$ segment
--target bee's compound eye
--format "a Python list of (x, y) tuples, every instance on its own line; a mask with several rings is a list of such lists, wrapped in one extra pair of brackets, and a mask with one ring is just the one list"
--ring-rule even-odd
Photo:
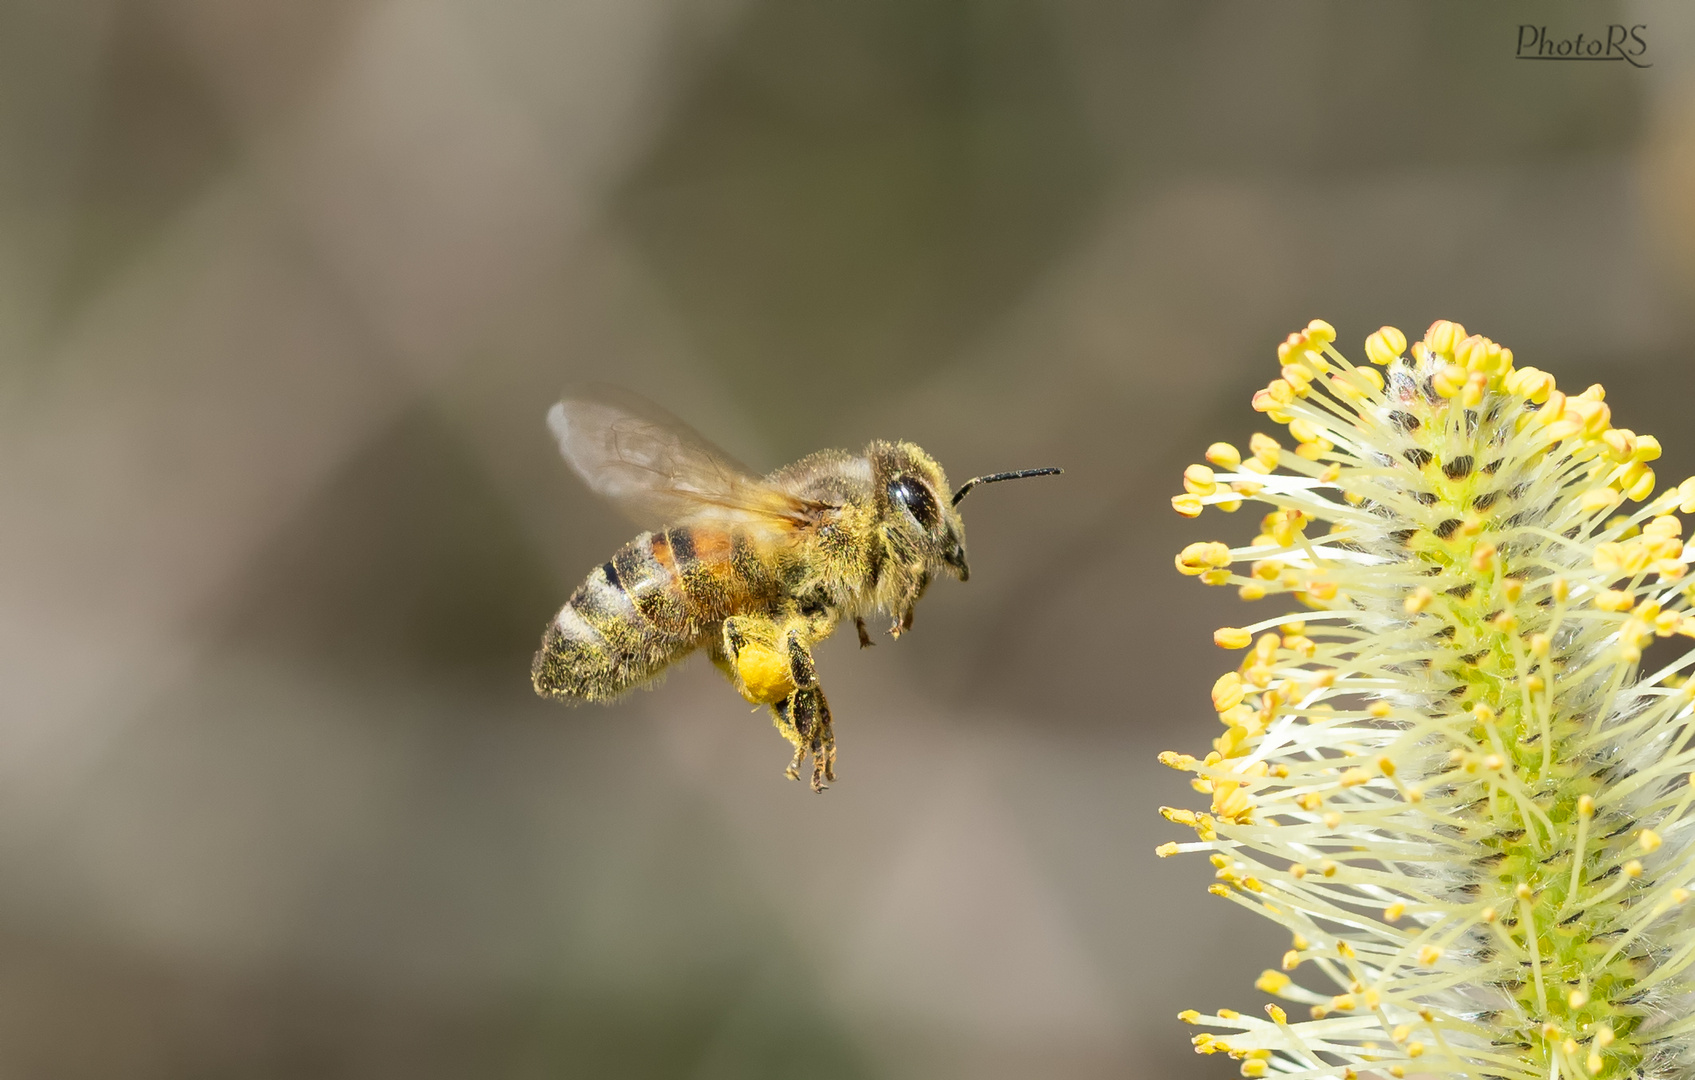
[(934, 530), (940, 521), (937, 503), (927, 487), (922, 482), (910, 477), (902, 476), (896, 478), (889, 483), (887, 491), (890, 503), (905, 508), (921, 526), (927, 530)]

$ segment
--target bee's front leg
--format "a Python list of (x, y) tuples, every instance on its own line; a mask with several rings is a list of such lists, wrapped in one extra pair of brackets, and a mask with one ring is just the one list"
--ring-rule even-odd
[(915, 575), (913, 585), (894, 607), (890, 631), (891, 636), (896, 638), (912, 628), (916, 605), (928, 586), (930, 577), (927, 571), (920, 570)]
[(873, 646), (875, 643), (868, 632), (863, 617), (855, 617), (855, 623), (858, 637), (859, 647), (864, 648)]

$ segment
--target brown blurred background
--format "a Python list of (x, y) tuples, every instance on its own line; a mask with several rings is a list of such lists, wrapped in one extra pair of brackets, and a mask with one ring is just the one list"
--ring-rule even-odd
[[(1197, 799), (1154, 755), (1211, 739), (1212, 627), (1248, 618), (1234, 597), (1175, 575), (1171, 552), (1194, 538), (1246, 539), (1254, 518), (1178, 520), (1165, 501), (1209, 440), (1245, 440), (1280, 337), (1320, 315), (1355, 353), (1370, 329), (1454, 317), (1577, 388), (1604, 380), (1617, 423), (1660, 435), (1671, 481), (1695, 469), (1695, 14), (1679, 3), (1132, 4), (1117, 0), (239, 0), (6, 0), (0, 4), (0, 1025), (0, 1073), (18, 1077), (1154, 1078), (1234, 1076), (1233, 1063), (1191, 1055), (1179, 1007), (1259, 1004), (1250, 980), (1286, 947), (1280, 934), (1206, 893), (1203, 860), (1156, 860), (1160, 803)], [(781, 777), (787, 746), (699, 660), (618, 707), (569, 710), (531, 695), (527, 667), (543, 626), (580, 578), (633, 532), (560, 464), (541, 418), (564, 384), (589, 377), (635, 386), (764, 469), (819, 448), (904, 436), (934, 451), (954, 475), (1060, 463), (1066, 478), (987, 490), (967, 502), (974, 579), (933, 588), (909, 638), (860, 653), (850, 631), (819, 652), (841, 739), (840, 784), (821, 799)], [(1518, 23), (1560, 34), (1645, 23), (1651, 66), (1514, 62)]]

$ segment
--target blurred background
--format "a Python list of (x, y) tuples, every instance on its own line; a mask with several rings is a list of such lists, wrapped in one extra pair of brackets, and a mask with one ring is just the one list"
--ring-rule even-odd
[[(1695, 471), (1695, 11), (1674, 3), (1222, 3), (1037, 0), (4, 0), (0, 9), (0, 1061), (14, 1077), (1200, 1078), (1235, 1075), (1233, 1062), (1192, 1055), (1180, 1007), (1260, 1006), (1250, 981), (1287, 946), (1279, 932), (1205, 892), (1204, 860), (1158, 860), (1159, 805), (1199, 800), (1154, 755), (1213, 738), (1211, 629), (1248, 619), (1234, 595), (1177, 576), (1171, 554), (1191, 539), (1247, 539), (1258, 517), (1177, 519), (1166, 501), (1208, 442), (1257, 429), (1247, 398), (1273, 374), (1275, 343), (1314, 316), (1330, 320), (1353, 355), (1375, 327), (1458, 319), (1575, 388), (1604, 380), (1617, 423), (1660, 436), (1669, 481)], [(571, 709), (533, 697), (527, 668), (543, 627), (584, 574), (635, 532), (560, 463), (542, 417), (565, 383), (585, 378), (639, 388), (760, 469), (878, 437), (917, 440), (954, 476), (1059, 463), (1066, 477), (986, 490), (966, 502), (974, 577), (932, 588), (911, 636), (860, 652), (850, 630), (818, 651), (840, 738), (840, 783), (821, 799), (782, 777), (788, 746), (699, 659), (616, 707)], [(1519, 23), (1558, 37), (1644, 23), (1651, 65), (1514, 62)]]

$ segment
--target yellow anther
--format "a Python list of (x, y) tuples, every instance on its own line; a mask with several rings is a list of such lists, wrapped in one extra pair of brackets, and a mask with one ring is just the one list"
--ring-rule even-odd
[(1266, 1012), (1273, 1022), (1281, 1026), (1287, 1023), (1287, 1014), (1283, 1009), (1275, 1004), (1266, 1004)]
[(1210, 569), (1227, 567), (1231, 561), (1229, 549), (1225, 544), (1217, 542), (1198, 542), (1187, 545), (1177, 556), (1175, 562), (1179, 571), (1189, 576), (1196, 576), (1204, 573)]
[(1467, 336), (1462, 325), (1446, 320), (1436, 320), (1429, 328), (1424, 337), (1424, 344), (1433, 353), (1451, 355), (1455, 346)]
[(1288, 428), (1290, 434), (1300, 443), (1311, 443), (1320, 441), (1325, 438), (1325, 434), (1310, 421), (1304, 418), (1296, 418), (1289, 423)]
[(1498, 913), (1493, 906), (1483, 908), (1478, 917), (1485, 923), (1494, 923), (1498, 917)]
[(1584, 817), (1593, 817), (1595, 806), (1594, 800), (1591, 795), (1584, 794), (1578, 800), (1577, 805), (1577, 809), (1580, 815)]
[(1577, 1010), (1582, 1008), (1589, 1002), (1589, 996), (1587, 992), (1581, 988), (1575, 988), (1568, 993), (1568, 1006), (1573, 1010)]
[(1581, 509), (1588, 513), (1596, 513), (1609, 510), (1618, 504), (1622, 499), (1621, 492), (1609, 487), (1601, 487), (1587, 490), (1580, 495), (1579, 504)]
[(1370, 775), (1365, 769), (1355, 768), (1345, 771), (1340, 779), (1341, 787), (1348, 788), (1363, 785), (1369, 781)]
[(1530, 886), (1526, 883), (1520, 882), (1515, 887), (1514, 891), (1517, 898), (1521, 900), (1531, 900), (1534, 894)]
[(1414, 1058), (1421, 1057), (1425, 1049), (1422, 1043), (1414, 1041), (1407, 1044), (1406, 1051), (1409, 1057)]
[(1338, 865), (1334, 862), (1330, 860), (1322, 860), (1319, 865), (1319, 870), (1322, 876), (1327, 878), (1334, 877), (1338, 869)]
[(1449, 399), (1459, 396), (1466, 383), (1468, 373), (1463, 366), (1456, 364), (1447, 364), (1438, 369), (1432, 379), (1432, 387), (1441, 398)]
[(1490, 625), (1498, 631), (1509, 632), (1516, 628), (1518, 624), (1517, 616), (1509, 611), (1502, 611), (1492, 619)]
[(1293, 980), (1286, 974), (1268, 969), (1263, 971), (1254, 984), (1256, 988), (1266, 993), (1276, 995), (1289, 986)]
[(1372, 716), (1379, 719), (1388, 717), (1393, 711), (1392, 706), (1386, 701), (1379, 700), (1372, 703), (1368, 708), (1368, 713)]
[(1184, 470), (1184, 488), (1189, 494), (1204, 496), (1213, 494), (1217, 487), (1214, 472), (1208, 465), (1192, 464)]
[(1321, 319), (1313, 319), (1305, 329), (1305, 336), (1316, 345), (1321, 346), (1336, 341), (1336, 332), (1331, 324)]
[(1393, 761), (1387, 756), (1380, 756), (1376, 759), (1375, 763), (1380, 772), (1387, 777), (1393, 777), (1396, 771), (1396, 767)]
[(1249, 445), (1251, 453), (1255, 459), (1267, 468), (1275, 467), (1279, 461), (1280, 446), (1275, 439), (1261, 433), (1255, 433), (1251, 436)]
[(1405, 913), (1406, 909), (1406, 905), (1402, 902), (1397, 901), (1384, 909), (1383, 914), (1383, 918), (1389, 922), (1394, 922), (1399, 920)]
[(1199, 516), (1205, 507), (1200, 496), (1191, 494), (1185, 494), (1171, 497), (1171, 504), (1174, 510), (1182, 516), (1191, 518)]
[(1336, 995), (1330, 1000), (1330, 1008), (1335, 1011), (1351, 1011), (1357, 1008), (1357, 999), (1351, 994)]
[(1231, 444), (1223, 442), (1215, 442), (1208, 447), (1205, 454), (1206, 459), (1213, 465), (1227, 471), (1234, 471), (1241, 463), (1241, 456), (1238, 450)]
[(1200, 1021), (1201, 1015), (1197, 1010), (1192, 1009), (1188, 1009), (1178, 1013), (1178, 1019), (1183, 1022), (1189, 1024), (1194, 1024)]
[(1288, 971), (1296, 969), (1299, 965), (1301, 959), (1299, 953), (1294, 950), (1289, 950), (1283, 955), (1281, 963), (1283, 970)]
[(1592, 1050), (1587, 1055), (1585, 1064), (1587, 1069), (1592, 1075), (1600, 1073), (1605, 1065), (1604, 1060), (1600, 1054)]
[(1622, 612), (1630, 610), (1635, 604), (1634, 595), (1626, 591), (1609, 589), (1597, 594), (1594, 603), (1596, 607), (1609, 612)]
[(1417, 958), (1419, 964), (1426, 967), (1432, 967), (1440, 960), (1443, 954), (1443, 949), (1433, 945), (1424, 945), (1419, 950)]
[(1626, 875), (1631, 878), (1640, 878), (1643, 872), (1642, 864), (1638, 860), (1632, 859), (1624, 865), (1623, 870)]
[(1478, 545), (1474, 550), (1470, 563), (1473, 570), (1486, 571), (1493, 566), (1497, 550), (1495, 544), (1486, 542)]
[(1156, 856), (1164, 858), (1180, 853), (1180, 845), (1175, 842), (1166, 842), (1156, 847)]
[[(1297, 880), (1303, 880), (1308, 871), (1306, 867), (1300, 863), (1292, 863), (1289, 868), (1289, 872), (1292, 877)], [(1297, 946), (1301, 948), (1306, 946)]]
[(1645, 469), (1639, 478), (1625, 490), (1625, 494), (1630, 500), (1638, 502), (1642, 501), (1652, 494), (1655, 486), (1655, 475), (1651, 469)]
[(1410, 614), (1417, 614), (1427, 609), (1434, 600), (1434, 592), (1426, 586), (1419, 586), (1404, 600), (1404, 608)]
[(1602, 1048), (1609, 1046), (1614, 1042), (1616, 1036), (1610, 1025), (1603, 1025), (1597, 1031), (1594, 1037), (1595, 1043)]
[(1406, 350), (1406, 338), (1399, 329), (1389, 326), (1383, 326), (1367, 338), (1365, 344), (1365, 352), (1371, 362), (1380, 366), (1388, 365)]
[(1502, 597), (1509, 603), (1517, 603), (1522, 596), (1524, 585), (1523, 579), (1515, 578), (1507, 578), (1503, 584), (1501, 590)]
[(1643, 828), (1637, 835), (1638, 844), (1645, 853), (1651, 853), (1657, 850), (1662, 845), (1663, 841), (1659, 834), (1651, 829)]
[(1491, 771), (1501, 771), (1505, 766), (1505, 761), (1500, 755), (1494, 754), (1489, 754), (1482, 759), (1482, 764), (1485, 769)]
[(1460, 396), (1462, 405), (1467, 408), (1475, 408), (1480, 405), (1488, 387), (1488, 377), (1479, 371), (1469, 376)]
[(1240, 1068), (1241, 1076), (1252, 1079), (1266, 1076), (1269, 1070), (1266, 1060), (1251, 1058), (1244, 1061)]
[(1551, 594), (1556, 603), (1565, 603), (1569, 597), (1569, 582), (1563, 578), (1556, 578), (1552, 585)]
[(1528, 640), (1529, 649), (1532, 656), (1540, 657), (1547, 656), (1551, 647), (1551, 637), (1544, 633), (1531, 634)]
[(1228, 672), (1216, 680), (1211, 692), (1211, 697), (1216, 711), (1222, 713), (1233, 708), (1242, 702), (1245, 692), (1241, 675), (1236, 672)]

